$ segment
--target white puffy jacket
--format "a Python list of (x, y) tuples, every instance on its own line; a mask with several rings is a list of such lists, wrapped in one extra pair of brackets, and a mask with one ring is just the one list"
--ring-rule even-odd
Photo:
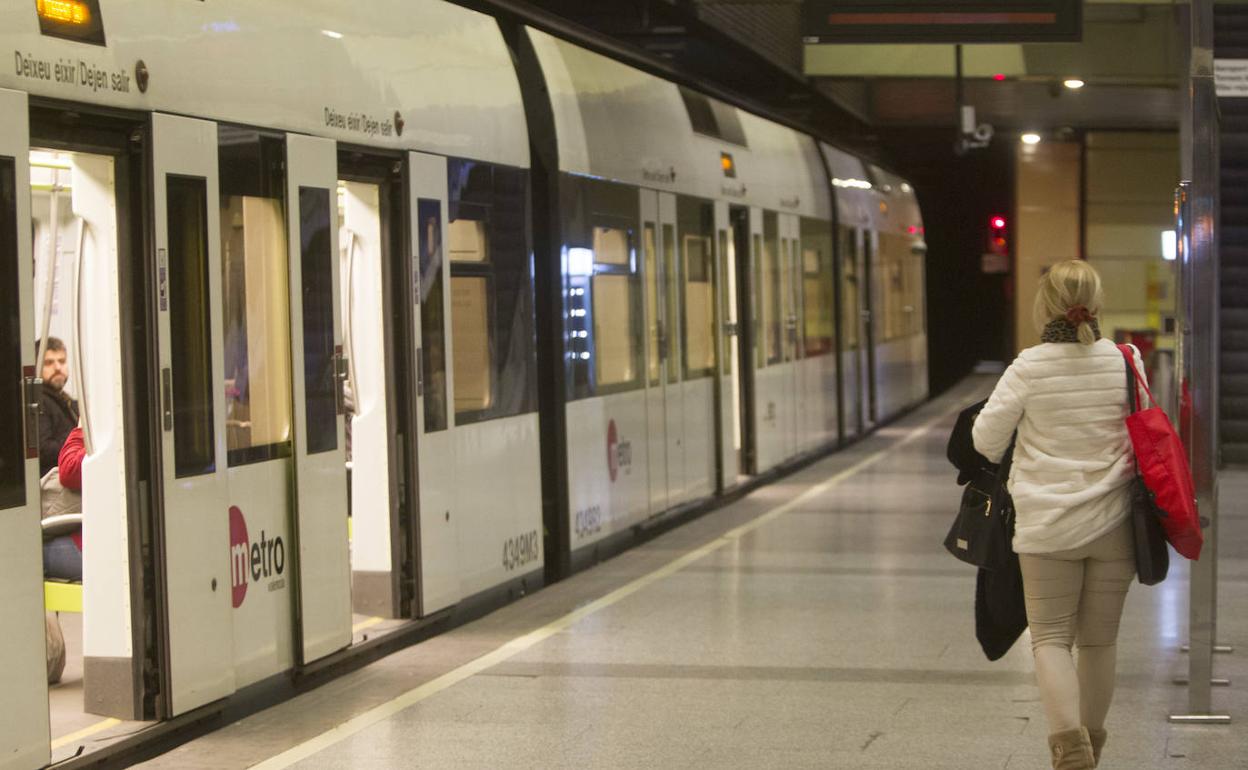
[[(1016, 508), (1016, 530), (1013, 543), (1016, 553), (1047, 553), (1081, 547), (1120, 525), (1129, 514), (1128, 484), (1134, 473), (1134, 456), (1124, 421), (1128, 412), (1125, 361), (1115, 344), (1104, 338), (1088, 347), (1078, 343), (1044, 343), (1024, 350), (1006, 371), (972, 427), (975, 449), (994, 462), (1001, 460), (1016, 428), (1018, 435), (1008, 486)], [(1136, 350), (1137, 371), (1144, 371)]]

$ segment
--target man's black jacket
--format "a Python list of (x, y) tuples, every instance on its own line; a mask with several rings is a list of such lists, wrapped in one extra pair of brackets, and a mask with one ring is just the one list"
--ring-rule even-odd
[[(976, 586), (975, 611), (976, 637), (988, 659), (994, 661), (1005, 655), (1027, 627), (1021, 572), (1017, 556), (1011, 552), (1007, 568), (1000, 570), (978, 570)], [(999, 467), (975, 450), (971, 430), (975, 418), (987, 401), (981, 401), (962, 411), (948, 442), (947, 457), (959, 471), (958, 484), (963, 485), (984, 468), (995, 474)], [(1009, 455), (1004, 460), (1007, 466), (999, 478), (1008, 478)]]

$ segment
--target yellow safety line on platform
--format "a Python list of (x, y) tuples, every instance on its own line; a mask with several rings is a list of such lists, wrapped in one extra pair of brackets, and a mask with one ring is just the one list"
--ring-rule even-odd
[(745, 535), (832, 488), (891, 453), (921, 437), (938, 424), (964, 407), (960, 404), (915, 427), (907, 436), (857, 462), (785, 503), (771, 509), (752, 520), (730, 530), (717, 538), (653, 571), (567, 614), (544, 626), (514, 639), (482, 656), (350, 719), (310, 739), (253, 766), (256, 770), (276, 770), (289, 767), (460, 682), (501, 663), (570, 627), (586, 617), (615, 604), (646, 587), (675, 573), (724, 546), (737, 542)]
[(121, 720), (114, 718), (108, 718), (88, 727), (61, 737), (56, 739), (51, 742), (51, 749), (55, 750), (64, 746), (71, 744), (117, 725), (121, 723)]
[(384, 621), (384, 618), (374, 616), (355, 624), (353, 627), (353, 633), (357, 633), (363, 630), (378, 624)]

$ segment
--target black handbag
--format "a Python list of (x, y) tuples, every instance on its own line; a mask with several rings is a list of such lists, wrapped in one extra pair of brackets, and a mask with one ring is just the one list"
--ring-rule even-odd
[[(1135, 548), (1136, 573), (1140, 584), (1155, 585), (1163, 581), (1167, 576), (1169, 564), (1168, 544), (1161, 520), (1166, 514), (1157, 505), (1153, 494), (1144, 483), (1137, 471), (1131, 482), (1129, 491), (1131, 508), (1130, 512)], [(1135, 403), (1136, 378), (1132, 367), (1127, 364), (1128, 408), (1134, 411)]]
[(1007, 568), (1013, 555), (1011, 540), (1013, 509), (1012, 500), (1005, 486), (1013, 451), (1012, 443), (1001, 463), (995, 467), (989, 466), (973, 473), (964, 490), (958, 514), (944, 541), (945, 548), (958, 559), (983, 569), (998, 570)]

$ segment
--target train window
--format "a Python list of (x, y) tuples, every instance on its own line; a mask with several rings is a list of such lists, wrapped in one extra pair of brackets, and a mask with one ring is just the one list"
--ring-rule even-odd
[[(636, 224), (639, 214), (637, 189), (620, 184), (568, 175), (561, 186), (564, 247), (567, 257), (565, 273), (567, 356), (571, 374), (571, 397), (580, 398), (642, 388), (644, 365), (643, 293), (636, 250)], [(651, 271), (654, 258), (654, 225), (647, 225), (647, 271)], [(657, 371), (657, 353), (651, 351), (651, 372)], [(655, 287), (647, 286), (647, 296)]]
[(224, 318), (224, 365), (228, 464), (233, 467), (290, 455), (291, 394), (288, 249), (284, 211), (283, 140), (256, 132), (220, 127), (220, 213), (223, 314)]
[(646, 313), (649, 335), (649, 344), (647, 352), (647, 370), (650, 385), (655, 386), (659, 385), (661, 372), (659, 303), (656, 232), (654, 224), (646, 222), (643, 231), (643, 247), (645, 263), (645, 291)]
[(23, 405), (21, 378), (21, 357), (20, 296), (16, 210), (17, 203), (16, 178), (16, 160), (11, 157), (1, 157), (0, 162), (0, 422), (11, 427), (0, 441), (0, 508), (11, 508), (24, 505), (26, 501), (25, 476), (25, 457), (23, 437)]
[(439, 200), (418, 199), (418, 223), (421, 330), (421, 352), (424, 383), (424, 429), (426, 433), (441, 431), (447, 428), (447, 399), (445, 335), (445, 312), (443, 295), (441, 225), (441, 204)]
[(606, 389), (640, 385), (639, 370), (641, 340), (635, 317), (638, 276), (632, 268), (632, 231), (625, 227), (607, 227), (595, 225), (593, 229), (594, 274), (591, 286), (593, 325), (594, 330), (592, 357), (595, 362), (595, 391), (600, 392)]
[(681, 86), (679, 90), (693, 130), (697, 133), (740, 145), (746, 146), (745, 135), (736, 108), (692, 90)]
[(796, 331), (789, 325), (794, 324), (797, 316), (795, 290), (796, 277), (795, 272), (796, 268), (790, 238), (780, 238), (780, 282), (782, 302), (781, 321), (783, 329), (782, 335), (783, 361), (793, 361), (796, 357)]
[(763, 246), (760, 283), (761, 311), (759, 315), (763, 323), (764, 360), (766, 365), (776, 364), (782, 361), (784, 356), (784, 323), (782, 301), (783, 284), (782, 279), (780, 248), (778, 234), (778, 216), (773, 212), (764, 212)]
[(753, 316), (754, 345), (755, 357), (755, 368), (762, 368), (766, 366), (767, 360), (767, 342), (764, 328), (765, 320), (762, 312), (763, 292), (763, 263), (762, 238), (760, 234), (754, 233), (752, 239), (753, 275), (751, 297), (751, 303), (754, 309)]
[[(728, 267), (728, 257), (729, 239), (727, 231), (720, 229), (718, 233), (718, 255), (720, 269), (719, 296), (719, 302), (724, 322), (735, 321), (735, 314), (730, 312), (732, 297), (729, 288), (731, 271)], [(727, 375), (732, 375), (732, 361), (729, 352), (729, 342), (725, 340), (722, 359), (722, 374)]]
[(599, 390), (632, 383), (638, 379), (634, 364), (636, 355), (634, 334), (632, 276), (605, 273), (593, 276), (592, 284), (594, 337), (595, 381)]
[(831, 224), (826, 221), (808, 218), (802, 218), (801, 225), (802, 272), (804, 329), (805, 335), (804, 356), (816, 356), (831, 353), (835, 346), (834, 274), (833, 265)]
[(668, 320), (668, 326), (666, 330), (668, 371), (667, 378), (669, 383), (680, 382), (683, 341), (675, 328), (675, 319), (680, 319), (679, 306), (679, 280), (680, 264), (676, 255), (676, 238), (675, 229), (671, 223), (664, 223), (662, 229), (664, 264), (666, 268), (665, 283), (666, 312), (665, 316)]
[(490, 409), (493, 402), (493, 381), (489, 305), (489, 278), (483, 276), (463, 275), (452, 278), (452, 311), (454, 315), (452, 342), (454, 352), (455, 402), (457, 414), (480, 412)]
[(681, 237), (684, 266), (684, 314), (682, 320), (684, 343), (684, 373), (686, 379), (708, 377), (714, 373), (715, 361), (714, 297), (713, 232), (713, 207), (709, 202), (681, 197), (678, 201), (677, 216)]
[(486, 222), (482, 220), (460, 219), (450, 222), (450, 257), (453, 262), (488, 262), (488, 238), (486, 230)]
[(182, 478), (215, 472), (214, 384), (212, 376), (212, 333), (209, 286), (209, 265), (207, 222), (207, 184), (204, 178), (166, 175), (170, 322), (172, 342), (172, 391), (174, 435), (175, 477)]
[(334, 260), (331, 251), (331, 194), (329, 189), (301, 186), (299, 190), (300, 244), (302, 285), (303, 349), (307, 451), (311, 454), (334, 450), (338, 444), (336, 412), (336, 391), (333, 278)]
[(536, 409), (536, 385), (532, 256), (528, 228), (527, 172), (474, 161), (448, 159), (448, 218), (447, 251), (450, 262), (451, 304), (450, 313), (454, 407), (458, 425), (532, 412)]
[(861, 322), (860, 301), (860, 284), (856, 233), (853, 228), (839, 227), (842, 261), (841, 267), (842, 275), (841, 301), (842, 313), (842, 334), (845, 350), (857, 350), (859, 343), (859, 331)]

